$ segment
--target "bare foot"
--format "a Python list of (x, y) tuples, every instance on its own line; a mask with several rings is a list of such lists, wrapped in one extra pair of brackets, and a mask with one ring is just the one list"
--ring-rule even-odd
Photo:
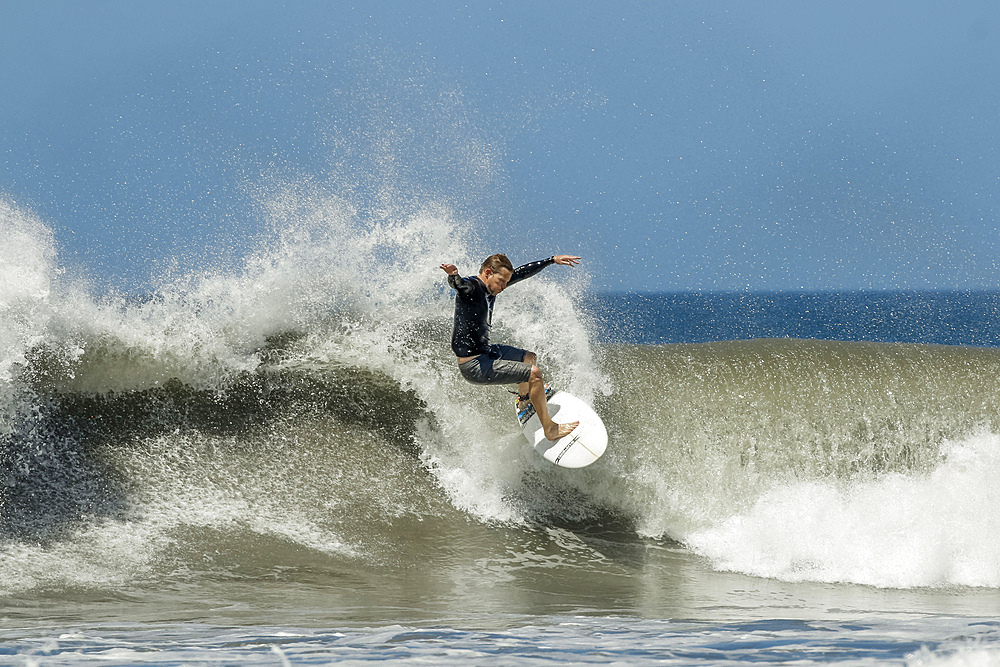
[(562, 424), (553, 423), (551, 427), (544, 430), (546, 438), (551, 441), (556, 441), (572, 432), (579, 424), (579, 422), (572, 422), (574, 423)]

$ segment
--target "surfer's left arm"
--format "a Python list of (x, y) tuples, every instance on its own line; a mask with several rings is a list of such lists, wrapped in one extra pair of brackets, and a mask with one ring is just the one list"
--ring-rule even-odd
[(555, 255), (549, 258), (523, 265), (515, 269), (510, 280), (508, 286), (520, 281), (534, 276), (549, 265), (556, 264), (574, 267), (581, 259), (581, 257), (570, 255)]

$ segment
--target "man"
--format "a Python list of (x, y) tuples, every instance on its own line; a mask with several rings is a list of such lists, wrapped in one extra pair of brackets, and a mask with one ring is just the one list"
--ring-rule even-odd
[(483, 384), (519, 384), (519, 408), (530, 400), (541, 423), (547, 440), (555, 441), (571, 432), (579, 423), (557, 424), (549, 416), (545, 394), (545, 387), (535, 353), (507, 345), (489, 344), (489, 338), (495, 297), (510, 285), (533, 276), (552, 263), (574, 267), (582, 257), (567, 255), (556, 255), (545, 260), (530, 263), (514, 269), (508, 258), (502, 254), (496, 254), (487, 258), (481, 266), (479, 276), (461, 278), (456, 265), (442, 263), (440, 268), (448, 274), (448, 284), (457, 291), (452, 342), (452, 349), (456, 355), (460, 372), (468, 382)]

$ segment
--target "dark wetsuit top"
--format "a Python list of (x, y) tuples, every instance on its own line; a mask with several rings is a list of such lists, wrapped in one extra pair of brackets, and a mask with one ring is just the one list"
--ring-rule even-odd
[[(490, 294), (478, 276), (464, 277), (449, 274), (448, 283), (457, 293), (455, 305), (454, 326), (451, 346), (457, 357), (467, 357), (489, 353), (489, 339), (495, 296)], [(535, 275), (548, 266), (554, 263), (554, 257), (523, 265), (514, 270), (508, 286)]]

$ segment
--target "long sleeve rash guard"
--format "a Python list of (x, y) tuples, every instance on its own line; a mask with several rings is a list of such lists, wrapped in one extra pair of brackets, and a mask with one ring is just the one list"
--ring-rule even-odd
[[(454, 326), (451, 345), (456, 357), (469, 357), (489, 353), (489, 337), (495, 300), (495, 296), (490, 294), (483, 283), (477, 276), (463, 277), (456, 275), (448, 275), (448, 283), (457, 292), (455, 304)], [(548, 266), (554, 263), (554, 256), (547, 259), (529, 263), (515, 269), (507, 287), (535, 275)]]

